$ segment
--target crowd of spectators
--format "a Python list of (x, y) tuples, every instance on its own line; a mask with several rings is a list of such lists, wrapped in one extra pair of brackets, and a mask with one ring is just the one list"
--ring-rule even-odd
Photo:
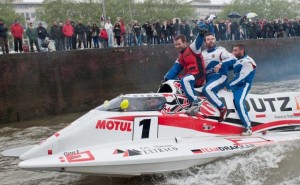
[[(52, 51), (69, 50), (92, 48), (101, 48), (127, 46), (135, 46), (173, 43), (173, 38), (180, 34), (184, 34), (188, 41), (192, 41), (198, 33), (198, 23), (202, 21), (207, 25), (207, 29), (215, 35), (217, 41), (234, 40), (241, 40), (267, 38), (289, 37), (300, 36), (300, 20), (292, 19), (277, 19), (272, 21), (265, 19), (248, 19), (244, 17), (239, 20), (235, 19), (222, 20), (192, 20), (189, 22), (175, 18), (172, 20), (166, 20), (162, 22), (158, 21), (148, 21), (141, 24), (137, 21), (130, 21), (126, 25), (123, 19), (119, 17), (113, 25), (109, 17), (105, 22), (95, 23), (87, 22), (85, 25), (80, 19), (76, 24), (74, 21), (66, 20), (65, 23), (54, 21), (53, 24), (46, 29), (42, 23), (39, 23), (38, 27), (33, 27), (32, 23), (28, 23), (25, 30), (16, 19), (10, 29), (11, 34), (14, 42), (14, 52), (23, 52), (24, 48), (24, 38), (28, 40), (28, 44), (31, 52), (49, 51), (48, 45), (51, 40), (54, 44)], [(4, 21), (0, 19), (0, 45), (4, 54), (9, 52), (7, 34), (9, 30), (5, 25)]]
[(289, 37), (300, 36), (300, 20), (294, 19), (288, 19), (286, 18), (282, 20), (278, 19), (272, 20), (262, 19), (258, 19), (254, 20), (244, 17), (237, 21), (222, 20), (214, 22), (213, 26), (215, 34), (217, 40), (242, 40), (253, 39), (272, 38)]

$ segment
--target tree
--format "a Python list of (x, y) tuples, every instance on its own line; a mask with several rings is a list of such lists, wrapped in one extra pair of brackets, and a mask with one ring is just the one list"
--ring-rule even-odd
[(266, 18), (270, 20), (287, 17), (290, 18), (296, 18), (299, 13), (299, 3), (295, 0), (289, 1), (291, 0), (263, 0), (259, 1), (255, 0), (233, 0), (232, 2), (224, 7), (220, 15), (220, 18), (227, 18), (227, 15), (231, 12), (236, 12), (240, 13), (241, 16), (245, 15), (246, 13), (253, 12), (257, 13), (259, 18)]
[(85, 3), (80, 3), (74, 0), (45, 0), (42, 7), (38, 9), (37, 10), (37, 19), (45, 21), (48, 25), (52, 25), (52, 22), (55, 21), (63, 22), (67, 19), (76, 20), (82, 19), (84, 21), (89, 21), (93, 22), (99, 20), (101, 13), (100, 15), (101, 4), (93, 2)]
[[(145, 21), (150, 20), (154, 21), (159, 20), (171, 19), (175, 17), (186, 18), (190, 17), (193, 12), (193, 8), (183, 0), (146, 0), (142, 1), (126, 0), (105, 0), (106, 10), (106, 15), (110, 17), (113, 21), (117, 20), (117, 17), (121, 17), (127, 22), (132, 19), (141, 22)], [(44, 0), (43, 5), (40, 9), (37, 10), (37, 18), (46, 22), (50, 25), (54, 20), (61, 21), (67, 19), (78, 21), (80, 18), (84, 22), (88, 21), (95, 22), (99, 22), (100, 17), (102, 14), (102, 0), (91, 0), (83, 2), (78, 1), (74, 0)]]
[(16, 14), (15, 10), (13, 8), (12, 0), (0, 0), (0, 18), (2, 18), (7, 26), (8, 27), (10, 27), (14, 21), (14, 20), (19, 19), (17, 20), (21, 23), (24, 23), (24, 17), (23, 19), (20, 15)]

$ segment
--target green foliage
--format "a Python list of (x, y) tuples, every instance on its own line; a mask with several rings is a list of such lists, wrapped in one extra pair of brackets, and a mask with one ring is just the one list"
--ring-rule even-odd
[[(118, 17), (122, 17), (125, 21), (136, 20), (143, 22), (149, 20), (155, 21), (158, 20), (163, 21), (167, 19), (171, 19), (175, 17), (186, 18), (190, 17), (193, 12), (193, 8), (188, 5), (185, 0), (146, 0), (142, 1), (126, 0), (105, 0), (106, 12), (106, 16), (111, 18), (112, 22), (116, 21)], [(64, 21), (67, 19), (74, 20), (76, 23), (80, 18), (84, 22), (90, 21), (99, 23), (100, 17), (102, 14), (102, 0), (92, 0), (83, 2), (79, 2), (74, 0), (45, 0), (42, 7), (37, 10), (37, 18), (46, 22), (51, 25), (54, 20), (59, 21)]]
[(158, 21), (156, 20), (162, 21), (172, 19), (176, 17), (178, 17), (182, 19), (186, 19), (192, 16), (194, 10), (190, 5), (185, 2), (187, 1), (173, 0), (144, 0), (144, 2), (142, 3), (137, 3), (133, 15), (133, 19), (136, 19), (140, 21), (144, 21), (148, 20), (153, 21)]
[(98, 21), (101, 14), (100, 15), (101, 4), (91, 2), (89, 3), (79, 3), (74, 0), (46, 0), (43, 2), (43, 6), (36, 11), (37, 17), (37, 19), (45, 21), (48, 25), (52, 25), (52, 22), (55, 21), (63, 22), (67, 19), (73, 20), (77, 20), (81, 19), (85, 21)]
[(219, 17), (224, 19), (229, 17), (226, 16), (231, 12), (236, 12), (240, 13), (241, 16), (245, 15), (246, 13), (253, 12), (257, 13), (259, 18), (266, 18), (270, 20), (287, 17), (290, 18), (296, 18), (299, 13), (299, 3), (295, 0), (289, 1), (291, 0), (237, 0), (233, 0), (232, 2), (224, 7)]
[(3, 19), (5, 24), (9, 27), (11, 26), (15, 19), (18, 19), (20, 23), (24, 23), (24, 17), (23, 19), (20, 15), (16, 14), (14, 9), (13, 8), (12, 1), (14, 0), (0, 0), (0, 18)]

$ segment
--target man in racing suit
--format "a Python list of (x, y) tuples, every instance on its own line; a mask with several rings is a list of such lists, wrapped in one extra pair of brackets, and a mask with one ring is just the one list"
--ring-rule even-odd
[(195, 93), (194, 87), (199, 87), (203, 85), (205, 80), (205, 72), (202, 54), (201, 53), (201, 47), (203, 40), (204, 30), (200, 30), (194, 42), (189, 46), (188, 45), (187, 41), (185, 36), (181, 34), (176, 37), (174, 42), (176, 48), (180, 54), (174, 65), (172, 67), (167, 73), (164, 78), (165, 81), (173, 79), (177, 79), (177, 75), (184, 69), (184, 74), (180, 81), (182, 87), (189, 101), (192, 105), (189, 110), (186, 111), (186, 114), (193, 115), (196, 108), (198, 108), (198, 99)]
[(233, 65), (233, 70), (235, 75), (234, 79), (227, 83), (226, 88), (233, 91), (234, 101), (235, 106), (239, 116), (241, 120), (244, 125), (244, 130), (241, 135), (244, 136), (248, 136), (252, 134), (251, 124), (245, 104), (245, 99), (252, 85), (252, 83), (255, 73), (257, 66), (254, 60), (245, 53), (245, 46), (242, 44), (236, 44), (233, 49), (233, 53), (234, 55), (237, 59)]
[(207, 49), (202, 52), (206, 73), (206, 83), (202, 91), (208, 100), (216, 107), (217, 107), (220, 112), (220, 116), (218, 121), (221, 122), (226, 118), (227, 114), (227, 109), (223, 103), (217, 95), (218, 91), (225, 87), (227, 80), (228, 67), (231, 66), (236, 59), (234, 55), (230, 53), (224, 48), (220, 46), (215, 46), (215, 37), (210, 33), (206, 33), (204, 39), (204, 41)]

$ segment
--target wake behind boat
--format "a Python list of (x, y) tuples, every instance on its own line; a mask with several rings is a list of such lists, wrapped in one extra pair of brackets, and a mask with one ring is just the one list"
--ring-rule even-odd
[(122, 95), (92, 110), (62, 130), (35, 146), (30, 146), (8, 150), (1, 153), (5, 156), (18, 157), (23, 161), (18, 164), (20, 168), (31, 170), (60, 171), (95, 174), (114, 176), (132, 176), (144, 174), (148, 174), (185, 169), (192, 166), (205, 164), (221, 158), (251, 150), (259, 147), (287, 141), (300, 139), (300, 93), (282, 93), (262, 95), (249, 94), (246, 103), (252, 123), (253, 136), (244, 137), (239, 135), (242, 131), (243, 127), (235, 110), (232, 93), (221, 90), (219, 95), (230, 111), (225, 121), (219, 124), (218, 119), (219, 114), (218, 109), (211, 105), (201, 93), (201, 89), (197, 89), (199, 97), (199, 113), (194, 116), (189, 116), (184, 113), (191, 106), (182, 90), (179, 81), (167, 81), (162, 85), (157, 93)]

